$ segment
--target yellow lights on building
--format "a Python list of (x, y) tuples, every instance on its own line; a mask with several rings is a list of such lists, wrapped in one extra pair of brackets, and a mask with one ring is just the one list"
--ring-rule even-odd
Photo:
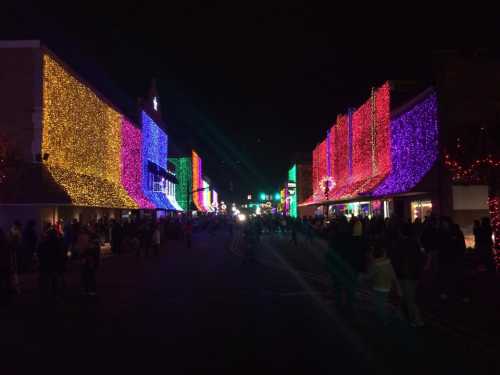
[(121, 115), (103, 101), (89, 88), (80, 82), (51, 57), (45, 53), (43, 60), (43, 117), (42, 154), (49, 154), (46, 164), (54, 179), (67, 191), (74, 205), (85, 206), (120, 208), (137, 208), (136, 204), (121, 185)]

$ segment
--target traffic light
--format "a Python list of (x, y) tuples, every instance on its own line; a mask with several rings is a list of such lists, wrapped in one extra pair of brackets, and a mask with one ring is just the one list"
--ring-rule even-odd
[(260, 198), (261, 201), (265, 201), (266, 199), (266, 195), (265, 193), (261, 193), (259, 194)]
[(274, 198), (277, 202), (278, 201), (281, 200), (281, 196), (280, 193), (275, 193)]

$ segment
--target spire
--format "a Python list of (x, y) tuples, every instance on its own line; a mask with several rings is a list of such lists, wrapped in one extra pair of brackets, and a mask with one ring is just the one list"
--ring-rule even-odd
[(161, 101), (158, 92), (156, 82), (156, 78), (152, 78), (150, 82), (149, 89), (147, 94), (140, 104), (140, 107), (147, 112), (152, 119), (162, 128), (163, 121), (161, 109)]
[(159, 97), (156, 82), (156, 78), (152, 78), (151, 81), (148, 96), (148, 101), (153, 112), (157, 112), (161, 117), (161, 110)]

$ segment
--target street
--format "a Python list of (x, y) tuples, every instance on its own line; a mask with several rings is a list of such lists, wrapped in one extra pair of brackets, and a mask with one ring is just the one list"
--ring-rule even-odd
[[(159, 257), (139, 258), (131, 254), (110, 257), (104, 260), (99, 271), (97, 300), (79, 297), (79, 276), (75, 269), (68, 273), (68, 295), (66, 301), (48, 307), (39, 305), (34, 280), (25, 282), (22, 293), (11, 307), (0, 311), (1, 349), (5, 373), (22, 373), (29, 368), (38, 367), (58, 373), (76, 370), (150, 371), (183, 373), (198, 370), (222, 373), (286, 372), (321, 374), (337, 372), (364, 373), (395, 373), (405, 369), (405, 374), (424, 370), (465, 371), (469, 365), (477, 371), (487, 365), (483, 357), (468, 358), (453, 345), (454, 337), (430, 327), (418, 332), (402, 325), (386, 328), (377, 326), (367, 309), (354, 318), (338, 312), (332, 302), (331, 291), (320, 283), (312, 270), (300, 269), (283, 256), (279, 245), (287, 241), (265, 236), (252, 257), (245, 256), (242, 234), (237, 231), (232, 239), (227, 232), (218, 232), (213, 236), (205, 232), (195, 234), (192, 249), (186, 249), (182, 241), (169, 241)], [(309, 259), (312, 268), (321, 261), (304, 252), (303, 259)]]

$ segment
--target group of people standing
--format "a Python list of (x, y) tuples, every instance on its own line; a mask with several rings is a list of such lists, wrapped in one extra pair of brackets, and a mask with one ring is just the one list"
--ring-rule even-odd
[[(429, 277), (434, 289), (443, 301), (452, 296), (466, 303), (471, 301), (466, 286), (465, 258), (466, 246), (463, 231), (448, 217), (439, 217), (431, 215), (422, 222), (418, 219), (413, 222), (405, 222), (395, 217), (389, 219), (353, 217), (349, 222), (345, 216), (339, 216), (331, 220), (324, 232), (329, 240), (330, 249), (327, 255), (327, 265), (335, 288), (338, 304), (353, 310), (357, 292), (364, 283), (369, 286), (374, 302), (376, 314), (384, 324), (389, 324), (392, 317), (402, 317), (398, 310), (390, 310), (389, 297), (394, 296), (400, 298), (402, 310), (407, 317), (411, 326), (420, 327), (424, 325), (418, 306), (417, 293), (425, 272)], [(491, 236), (491, 228), (488, 218), (484, 218), (475, 231), (476, 239), (476, 251), (489, 270), (494, 272)]]
[(162, 238), (175, 238), (184, 237), (187, 246), (190, 247), (193, 228), (191, 220), (186, 218), (163, 218), (157, 221), (151, 218), (116, 220), (105, 217), (84, 224), (75, 219), (66, 223), (61, 220), (54, 224), (46, 224), (38, 236), (35, 221), (28, 221), (24, 227), (16, 220), (8, 231), (0, 230), (0, 304), (8, 304), (12, 296), (21, 292), (19, 278), (26, 273), (38, 272), (38, 281), (41, 299), (45, 301), (64, 298), (66, 286), (65, 274), (70, 263), (76, 264), (80, 269), (82, 291), (84, 295), (93, 296), (97, 295), (97, 282), (96, 278), (101, 259), (101, 252), (105, 243), (109, 243), (113, 254), (134, 253), (139, 256), (159, 255)]

